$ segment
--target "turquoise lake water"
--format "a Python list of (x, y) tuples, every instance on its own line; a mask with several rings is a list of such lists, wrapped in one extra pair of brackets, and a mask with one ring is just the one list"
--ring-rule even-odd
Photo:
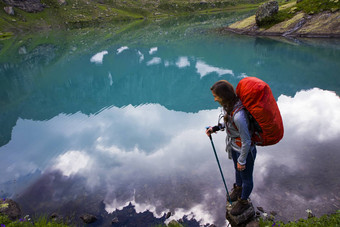
[[(239, 80), (248, 76), (256, 76), (269, 84), (277, 101), (284, 121), (285, 135), (282, 141), (275, 145), (267, 147), (259, 147), (254, 172), (255, 185), (251, 198), (255, 206), (261, 206), (267, 211), (276, 211), (280, 220), (291, 220), (307, 217), (306, 209), (310, 209), (317, 215), (334, 212), (340, 208), (340, 184), (339, 180), (340, 142), (340, 40), (328, 39), (303, 40), (279, 38), (251, 37), (232, 34), (219, 34), (214, 28), (230, 23), (249, 14), (224, 13), (211, 16), (166, 19), (152, 22), (142, 22), (118, 33), (117, 28), (104, 28), (45, 33), (26, 39), (18, 37), (11, 40), (12, 52), (5, 52), (8, 41), (0, 41), (2, 61), (0, 65), (0, 196), (12, 198), (20, 203), (24, 212), (31, 214), (71, 210), (87, 211), (100, 215), (103, 209), (109, 213), (122, 209), (132, 203), (137, 214), (148, 210), (157, 218), (168, 212), (172, 213), (170, 220), (183, 218), (197, 220), (190, 225), (213, 223), (219, 226), (225, 225), (225, 192), (210, 142), (205, 133), (205, 126), (217, 124), (220, 108), (214, 101), (210, 91), (211, 85), (218, 80), (226, 79), (236, 86)], [(225, 133), (221, 132), (213, 136), (229, 190), (235, 181), (232, 162), (224, 151)], [(102, 226), (106, 219), (103, 214)]]

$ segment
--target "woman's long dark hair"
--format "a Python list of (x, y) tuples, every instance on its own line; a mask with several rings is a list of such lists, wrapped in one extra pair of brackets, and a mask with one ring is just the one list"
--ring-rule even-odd
[(219, 80), (221, 81), (218, 81), (210, 88), (216, 95), (222, 99), (222, 105), (225, 109), (230, 116), (234, 106), (239, 99), (237, 96), (233, 86), (228, 81), (224, 80)]

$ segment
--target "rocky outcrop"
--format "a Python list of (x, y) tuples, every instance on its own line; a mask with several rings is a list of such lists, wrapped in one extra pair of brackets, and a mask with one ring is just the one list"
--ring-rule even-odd
[(16, 7), (23, 10), (27, 12), (34, 13), (43, 11), (45, 7), (46, 6), (39, 1), (41, 0), (2, 0), (3, 2), (9, 6)]
[(234, 216), (230, 213), (232, 209), (238, 202), (239, 201), (236, 201), (231, 204), (231, 203), (227, 201), (226, 208), (226, 218), (231, 225), (232, 226), (249, 226), (248, 224), (255, 220), (255, 210), (251, 202), (252, 201), (249, 201), (250, 205), (250, 207), (241, 214), (237, 216)]
[(320, 38), (324, 37), (327, 38), (340, 38), (340, 11), (333, 12), (327, 11), (312, 15), (301, 12), (297, 12), (293, 18), (287, 20), (280, 23), (276, 24), (269, 28), (260, 28), (256, 22), (255, 15), (233, 24), (226, 28), (223, 28), (222, 31), (230, 31), (241, 34), (260, 36), (274, 36), (297, 37)]
[(10, 199), (2, 199), (0, 202), (0, 214), (2, 214), (8, 216), (9, 219), (14, 221), (15, 220), (20, 218), (21, 216), (21, 210), (18, 204), (14, 201)]
[(270, 20), (270, 17), (271, 19), (273, 15), (277, 14), (279, 9), (279, 5), (277, 1), (269, 1), (269, 2), (262, 4), (258, 9), (255, 16), (256, 24), (260, 26), (261, 25), (268, 20)]

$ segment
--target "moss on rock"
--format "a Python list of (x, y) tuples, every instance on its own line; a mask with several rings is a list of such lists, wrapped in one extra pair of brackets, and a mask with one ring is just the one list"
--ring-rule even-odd
[[(260, 27), (256, 23), (255, 16), (252, 16), (237, 22), (224, 29), (225, 30), (232, 31), (240, 34), (255, 35), (282, 36), (309, 37), (340, 37), (340, 11), (330, 7), (336, 6), (339, 3), (335, 0), (325, 3), (323, 6), (325, 10), (321, 12), (312, 14), (308, 14), (311, 10), (315, 10), (312, 6), (323, 4), (320, 0), (311, 0), (311, 2), (303, 1), (296, 4), (295, 1), (281, 6), (277, 15)], [(305, 2), (308, 2), (304, 5), (301, 5)]]

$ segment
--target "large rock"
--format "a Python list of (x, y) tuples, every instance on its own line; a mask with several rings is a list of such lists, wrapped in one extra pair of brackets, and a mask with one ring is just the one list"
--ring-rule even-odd
[(262, 25), (265, 21), (269, 20), (272, 16), (278, 13), (279, 7), (278, 2), (276, 1), (270, 1), (266, 3), (265, 3), (260, 6), (256, 12), (256, 16), (255, 17), (257, 25)]
[(250, 207), (241, 214), (237, 216), (231, 215), (230, 212), (234, 206), (239, 202), (237, 201), (236, 201), (231, 204), (228, 202), (227, 201), (226, 212), (226, 218), (232, 226), (237, 226), (241, 224), (246, 224), (250, 222), (254, 219), (255, 215), (255, 210), (251, 202), (249, 200), (250, 206)]
[(23, 10), (27, 12), (40, 12), (44, 10), (45, 6), (45, 5), (40, 2), (40, 0), (2, 0), (4, 3), (10, 6), (16, 7)]
[(21, 210), (18, 204), (14, 201), (10, 199), (1, 199), (0, 204), (0, 214), (2, 214), (8, 216), (9, 219), (14, 221), (15, 220), (20, 218), (21, 216)]

